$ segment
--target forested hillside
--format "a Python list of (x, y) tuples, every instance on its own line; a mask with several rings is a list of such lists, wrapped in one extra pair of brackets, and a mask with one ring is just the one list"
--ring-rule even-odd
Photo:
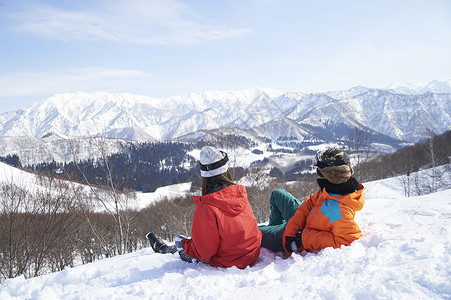
[(121, 190), (130, 189), (145, 192), (153, 192), (159, 187), (184, 182), (193, 181), (198, 175), (196, 162), (194, 158), (187, 153), (193, 149), (193, 145), (180, 143), (165, 142), (163, 143), (144, 143), (128, 145), (124, 152), (112, 154), (96, 160), (94, 159), (65, 163), (60, 162), (40, 163), (32, 166), (28, 166), (29, 169), (42, 173), (52, 173), (77, 182), (92, 184), (98, 186), (108, 186), (112, 181), (116, 188)]

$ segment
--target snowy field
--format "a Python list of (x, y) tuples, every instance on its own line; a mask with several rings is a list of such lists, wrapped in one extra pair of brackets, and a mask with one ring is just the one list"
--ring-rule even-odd
[[(154, 202), (156, 202), (165, 198), (171, 199), (186, 195), (190, 190), (192, 182), (177, 184), (158, 188), (154, 193), (148, 193), (136, 192), (136, 199), (132, 200), (130, 204), (130, 208), (137, 209), (142, 209)], [(39, 183), (39, 177), (34, 174), (26, 172), (17, 168), (12, 167), (0, 161), (0, 184), (6, 184), (8, 185), (12, 183), (31, 192), (40, 190), (45, 192), (45, 188)], [(65, 182), (76, 187), (81, 186), (83, 191), (88, 194), (92, 191), (88, 186), (62, 180)], [(98, 204), (97, 211), (104, 211), (104, 206)]]
[(154, 202), (156, 202), (165, 198), (171, 199), (186, 195), (190, 190), (192, 182), (177, 184), (172, 185), (158, 188), (155, 192), (151, 193), (146, 193), (138, 192), (136, 193), (137, 197), (137, 203), (133, 204), (135, 209), (142, 209)]
[(397, 178), (375, 182), (367, 183), (366, 202), (364, 209), (356, 214), (356, 218), (362, 229), (363, 237), (349, 246), (338, 249), (327, 248), (317, 254), (295, 255), (285, 259), (280, 254), (263, 249), (256, 264), (243, 270), (214, 268), (204, 264), (189, 264), (180, 260), (177, 255), (155, 254), (150, 247), (130, 254), (119, 256), (72, 268), (59, 272), (26, 280), (22, 277), (8, 280), (0, 288), (0, 299), (246, 299), (444, 299), (451, 299), (451, 261), (451, 189), (424, 196), (405, 198)]

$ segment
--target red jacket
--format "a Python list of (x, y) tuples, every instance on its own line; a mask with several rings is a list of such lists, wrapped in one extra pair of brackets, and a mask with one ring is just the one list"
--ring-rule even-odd
[(235, 266), (239, 268), (244, 268), (255, 262), (259, 255), (262, 234), (258, 228), (257, 222), (247, 198), (247, 193), (245, 187), (240, 185), (231, 185), (217, 192), (201, 196), (194, 196), (193, 200), (196, 205), (191, 233), (191, 239), (186, 240), (183, 246), (187, 255), (200, 261), (207, 262), (212, 266), (217, 267), (228, 267)]
[(285, 248), (285, 237), (290, 236), (294, 237), (299, 229), (302, 229), (301, 237), (303, 246), (297, 251), (308, 250), (320, 250), (329, 247), (338, 248), (342, 245), (348, 245), (361, 236), (361, 231), (354, 219), (355, 213), (363, 208), (364, 204), (363, 185), (359, 185), (359, 189), (352, 193), (342, 196), (336, 196), (328, 194), (326, 190), (319, 189), (316, 193), (309, 196), (301, 205), (297, 210), (292, 218), (288, 222), (283, 235), (283, 244)]

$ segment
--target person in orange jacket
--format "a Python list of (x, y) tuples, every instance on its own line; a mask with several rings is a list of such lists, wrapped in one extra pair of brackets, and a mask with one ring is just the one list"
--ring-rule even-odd
[[(227, 154), (207, 145), (200, 150), (200, 162), (202, 189), (202, 196), (193, 196), (193, 200), (196, 205), (193, 220), (190, 238), (178, 235), (175, 240), (175, 245), (182, 259), (189, 262), (195, 260), (208, 263), (215, 267), (230, 267), (235, 266), (242, 269), (254, 263), (259, 256), (262, 233), (258, 230), (258, 224), (248, 200), (245, 186), (234, 184), (228, 169), (228, 158)], [(154, 250), (161, 253), (174, 253), (175, 249), (166, 245), (160, 240), (155, 244), (156, 239), (154, 233), (149, 237), (149, 232), (148, 237)]]
[(317, 170), (319, 190), (315, 193), (310, 195), (302, 204), (290, 194), (283, 189), (275, 190), (272, 194), (270, 200), (270, 216), (268, 225), (258, 226), (263, 235), (261, 246), (276, 252), (285, 251), (289, 254), (295, 251), (300, 252), (304, 250), (319, 250), (329, 247), (337, 248), (349, 244), (360, 237), (361, 231), (354, 219), (355, 213), (363, 208), (364, 204), (363, 185), (359, 184), (353, 176), (353, 170), (349, 157), (345, 152), (338, 149), (330, 149), (316, 154), (315, 164)]

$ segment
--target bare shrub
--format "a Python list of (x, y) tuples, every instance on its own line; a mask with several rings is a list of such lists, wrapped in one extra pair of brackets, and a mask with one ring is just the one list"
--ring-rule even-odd
[(144, 209), (140, 211), (140, 215), (141, 223), (144, 224), (144, 231), (137, 234), (142, 234), (143, 237), (147, 232), (152, 231), (159, 235), (166, 240), (172, 241), (177, 234), (191, 235), (191, 229), (195, 205), (190, 195), (186, 195), (185, 197), (180, 197), (170, 200), (166, 198), (160, 201), (153, 203)]
[(277, 189), (284, 189), (291, 194), (302, 203), (308, 195), (315, 192), (318, 187), (314, 179), (304, 179), (299, 181), (288, 183), (280, 183), (276, 180), (270, 181), (267, 185), (261, 186), (257, 186), (253, 185), (246, 187), (248, 194), (248, 198), (251, 205), (253, 209), (254, 214), (257, 219), (258, 223), (266, 222), (269, 218), (270, 211), (269, 204), (269, 200), (272, 192)]
[(28, 192), (24, 189), (10, 182), (1, 185), (0, 190), (1, 211), (0, 220), (0, 271), (3, 278), (12, 278), (27, 273), (31, 263), (32, 257), (29, 252), (27, 241), (27, 237), (31, 234), (33, 222), (34, 213), (24, 214), (25, 209), (34, 209), (27, 206), (30, 205)]
[(1, 273), (3, 278), (10, 278), (22, 275), (29, 277), (40, 275), (44, 272), (62, 270), (65, 266), (74, 266), (75, 252), (75, 244), (71, 238), (77, 230), (82, 220), (80, 211), (78, 209), (78, 197), (82, 194), (73, 184), (52, 178), (40, 178), (40, 187), (33, 191), (11, 183), (3, 183), (0, 187), (1, 214), (0, 219), (0, 236), (1, 244), (0, 249)]
[[(114, 170), (114, 166), (109, 162), (106, 138), (91, 139), (98, 152), (100, 159), (99, 163), (104, 169), (108, 182), (108, 186), (97, 187), (95, 183), (89, 181), (85, 171), (81, 169), (79, 165), (76, 166), (84, 179), (84, 183), (88, 186), (94, 199), (110, 217), (113, 221), (114, 226), (109, 229), (115, 228), (106, 234), (98, 229), (103, 227), (94, 226), (90, 217), (91, 215), (85, 213), (85, 219), (89, 224), (89, 228), (91, 229), (95, 239), (107, 256), (120, 255), (129, 252), (134, 247), (130, 244), (131, 238), (131, 223), (136, 214), (131, 208), (132, 203), (136, 200), (136, 192), (126, 188), (124, 181), (118, 174), (119, 170)], [(75, 147), (72, 146), (74, 161), (77, 161)]]

